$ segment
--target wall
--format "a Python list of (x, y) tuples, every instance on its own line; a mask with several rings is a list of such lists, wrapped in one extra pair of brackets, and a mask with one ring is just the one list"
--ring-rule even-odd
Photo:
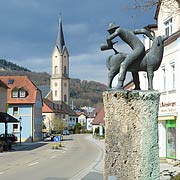
[(6, 112), (6, 108), (7, 98), (7, 89), (3, 87), (0, 86), (0, 112)]

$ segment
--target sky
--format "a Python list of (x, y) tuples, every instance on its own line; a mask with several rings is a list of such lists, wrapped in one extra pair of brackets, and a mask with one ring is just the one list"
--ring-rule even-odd
[[(61, 15), (66, 48), (68, 48), (70, 65), (70, 78), (77, 78), (83, 80), (91, 80), (106, 84), (107, 84), (107, 75), (106, 60), (109, 55), (113, 54), (113, 50), (101, 51), (100, 48), (101, 44), (106, 42), (106, 39), (108, 35), (107, 29), (110, 22), (112, 22), (124, 28), (131, 29), (141, 28), (149, 24), (155, 23), (154, 17), (155, 9), (145, 11), (138, 9), (133, 9), (134, 1), (136, 0), (7, 0), (0, 0), (0, 58), (12, 62), (36, 72), (46, 72), (51, 74), (51, 56), (55, 45), (58, 27), (58, 20)], [(118, 38), (118, 50), (124, 52), (129, 52), (130, 48)]]

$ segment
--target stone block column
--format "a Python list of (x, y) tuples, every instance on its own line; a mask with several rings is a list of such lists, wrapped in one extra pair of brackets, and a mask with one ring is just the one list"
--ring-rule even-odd
[(111, 179), (107, 177), (115, 177), (119, 180), (159, 180), (159, 174), (160, 170), (159, 159), (158, 132), (158, 120), (159, 94), (157, 91), (107, 91), (103, 93), (103, 97), (105, 114), (105, 151), (104, 180)]

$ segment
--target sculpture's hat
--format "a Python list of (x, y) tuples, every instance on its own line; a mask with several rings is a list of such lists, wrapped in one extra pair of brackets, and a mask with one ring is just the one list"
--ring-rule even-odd
[(112, 23), (110, 23), (108, 28), (107, 31), (108, 31), (119, 28), (119, 26)]

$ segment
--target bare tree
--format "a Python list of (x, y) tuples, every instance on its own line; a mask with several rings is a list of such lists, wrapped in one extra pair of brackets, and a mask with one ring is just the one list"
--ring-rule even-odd
[[(169, 9), (169, 11), (171, 10), (172, 12), (172, 8), (174, 10), (175, 8), (178, 12), (179, 11), (180, 5), (180, 0), (133, 0), (134, 2), (134, 8), (139, 9), (143, 9), (145, 10), (150, 9), (155, 7), (159, 4), (161, 4)], [(178, 7), (177, 9), (177, 5), (178, 3)]]

